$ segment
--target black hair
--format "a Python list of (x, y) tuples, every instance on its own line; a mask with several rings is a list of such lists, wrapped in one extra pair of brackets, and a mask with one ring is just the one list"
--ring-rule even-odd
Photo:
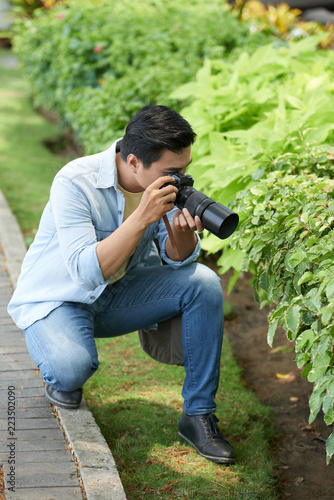
[(126, 161), (129, 154), (133, 154), (142, 161), (144, 167), (149, 168), (152, 163), (159, 160), (164, 150), (169, 150), (176, 153), (180, 153), (182, 149), (190, 146), (194, 142), (196, 135), (187, 121), (178, 113), (170, 108), (163, 106), (150, 105), (144, 107), (138, 111), (128, 124), (123, 138), (120, 143), (120, 150), (122, 159)]

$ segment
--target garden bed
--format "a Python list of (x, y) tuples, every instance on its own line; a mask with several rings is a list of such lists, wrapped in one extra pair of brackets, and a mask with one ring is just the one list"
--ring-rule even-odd
[(325, 441), (331, 432), (331, 427), (326, 426), (321, 415), (310, 425), (308, 424), (309, 410), (308, 401), (313, 388), (306, 378), (301, 378), (301, 372), (293, 361), (294, 351), (292, 344), (287, 340), (282, 330), (278, 331), (275, 338), (273, 350), (267, 344), (268, 323), (267, 318), (268, 310), (260, 310), (253, 297), (253, 291), (249, 284), (250, 274), (240, 277), (230, 295), (226, 292), (229, 275), (224, 275), (221, 279), (225, 297), (231, 306), (231, 311), (225, 319), (225, 333), (232, 345), (234, 354), (242, 371), (245, 383), (263, 404), (270, 406), (273, 412), (273, 420), (277, 435), (272, 448), (276, 462), (277, 483), (280, 499), (291, 498), (295, 500), (313, 500), (317, 498), (328, 499), (332, 498), (334, 487), (333, 461), (326, 467)]

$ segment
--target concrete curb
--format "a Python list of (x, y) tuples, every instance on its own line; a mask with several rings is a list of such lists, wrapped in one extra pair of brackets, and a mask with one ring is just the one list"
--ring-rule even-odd
[(77, 460), (81, 476), (87, 496), (87, 500), (127, 500), (120, 480), (115, 462), (107, 443), (101, 433), (92, 414), (87, 407), (84, 398), (78, 410), (65, 410), (57, 407), (58, 415), (65, 434)]
[[(87, 500), (126, 500), (125, 494), (113, 456), (92, 414), (87, 407), (84, 398), (78, 410), (66, 410), (57, 408), (60, 423), (74, 455), (77, 461), (82, 481), (86, 492)], [(20, 229), (16, 219), (12, 213), (3, 194), (0, 189), (0, 242), (5, 257), (8, 274), (14, 289), (17, 283), (23, 258), (26, 252), (26, 246)]]

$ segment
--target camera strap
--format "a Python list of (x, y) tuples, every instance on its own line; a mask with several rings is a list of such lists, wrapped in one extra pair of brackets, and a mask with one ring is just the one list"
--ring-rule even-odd
[(179, 260), (181, 260), (177, 247), (174, 236), (171, 229), (169, 222), (169, 221), (166, 215), (164, 215), (163, 218), (169, 237), (172, 248), (176, 255)]

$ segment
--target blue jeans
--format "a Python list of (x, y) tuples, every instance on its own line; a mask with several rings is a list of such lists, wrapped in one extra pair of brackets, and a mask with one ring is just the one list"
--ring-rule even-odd
[(223, 334), (223, 298), (220, 280), (214, 272), (202, 264), (194, 263), (174, 270), (169, 265), (131, 269), (121, 280), (106, 288), (100, 297), (92, 304), (65, 302), (44, 318), (37, 321), (24, 331), (28, 349), (39, 368), (46, 383), (60, 391), (72, 391), (83, 385), (86, 380), (97, 370), (99, 363), (94, 337), (116, 337), (142, 328), (147, 329), (154, 324), (169, 319), (182, 312), (182, 340), (184, 352), (185, 378), (182, 393), (184, 400), (184, 412), (190, 415), (202, 414), (214, 412), (216, 408), (214, 400), (218, 387), (220, 372), (220, 362)]

